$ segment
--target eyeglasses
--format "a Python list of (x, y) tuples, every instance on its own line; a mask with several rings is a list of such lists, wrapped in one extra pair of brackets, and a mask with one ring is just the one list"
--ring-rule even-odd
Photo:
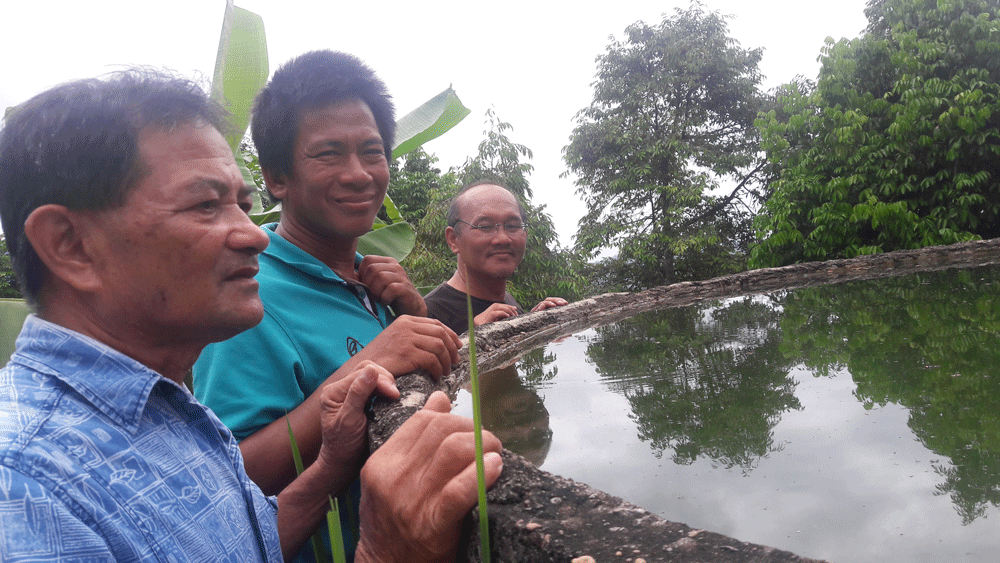
[(510, 221), (502, 223), (488, 223), (472, 224), (460, 219), (456, 221), (467, 225), (472, 229), (486, 235), (492, 235), (498, 232), (498, 228), (502, 227), (507, 235), (518, 235), (524, 232), (530, 226), (519, 221)]

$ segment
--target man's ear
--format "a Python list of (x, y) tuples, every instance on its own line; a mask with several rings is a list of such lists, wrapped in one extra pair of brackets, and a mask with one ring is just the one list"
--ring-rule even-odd
[(268, 170), (262, 170), (261, 172), (265, 182), (267, 189), (273, 197), (279, 200), (284, 200), (288, 192), (289, 179), (286, 174), (275, 174)]
[(79, 290), (92, 291), (100, 287), (100, 279), (94, 267), (93, 258), (88, 250), (90, 246), (85, 239), (89, 225), (82, 221), (78, 213), (61, 205), (47, 204), (37, 208), (28, 216), (24, 226), (25, 235), (53, 278), (57, 278)]
[(457, 241), (457, 231), (451, 226), (447, 226), (445, 231), (446, 241), (450, 249), (456, 256), (459, 252)]

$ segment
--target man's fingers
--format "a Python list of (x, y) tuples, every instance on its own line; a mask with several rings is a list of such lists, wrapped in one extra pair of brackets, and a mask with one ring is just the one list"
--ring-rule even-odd
[[(450, 481), (470, 464), (475, 465), (475, 446), (474, 433), (470, 420), (466, 431), (455, 429), (443, 438), (431, 457), (431, 466), (439, 469), (435, 472), (424, 476), (428, 489), (446, 491)], [(484, 453), (501, 451), (500, 441), (491, 433), (487, 431), (482, 432)]]
[(536, 305), (530, 312), (534, 312), (568, 304), (568, 301), (562, 298), (554, 297), (548, 297)]
[(348, 412), (362, 412), (365, 404), (376, 388), (378, 381), (378, 375), (377, 371), (369, 367), (365, 367), (357, 375), (351, 384), (346, 398), (344, 402), (345, 407), (351, 410)]
[(451, 403), (446, 394), (440, 391), (435, 391), (430, 396), (421, 410), (431, 411), (441, 413), (450, 413), (451, 409)]
[[(442, 491), (440, 507), (442, 517), (446, 522), (457, 521), (464, 517), (478, 502), (478, 480), (474, 461), (447, 482)], [(484, 475), (487, 488), (493, 485), (499, 477), (502, 471), (502, 461), (499, 453), (495, 452), (484, 453)]]
[(517, 309), (513, 306), (503, 303), (494, 303), (483, 312), (476, 316), (474, 322), (477, 326), (483, 324), (509, 318), (517, 315)]
[(399, 392), (394, 379), (390, 373), (379, 365), (366, 360), (361, 363), (345, 377), (324, 387), (323, 392), (323, 402), (334, 406), (340, 404), (347, 408), (360, 412), (372, 394), (377, 391), (388, 398), (393, 399), (398, 398)]

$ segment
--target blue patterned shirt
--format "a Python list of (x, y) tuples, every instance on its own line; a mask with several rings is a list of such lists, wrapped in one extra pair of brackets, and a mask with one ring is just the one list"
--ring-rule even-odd
[(247, 478), (237, 444), (227, 428), (183, 388), (137, 362), (88, 337), (30, 315), (26, 321), (9, 364), (0, 371), (0, 561), (185, 561), (282, 562), (274, 498), (268, 498)]

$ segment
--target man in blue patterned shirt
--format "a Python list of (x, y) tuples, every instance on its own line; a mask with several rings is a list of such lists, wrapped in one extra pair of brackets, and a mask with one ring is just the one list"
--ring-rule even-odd
[[(398, 397), (389, 372), (369, 361), (323, 391), (322, 438), (318, 460), (276, 497), (266, 497), (246, 476), (240, 451), (230, 432), (181, 385), (203, 346), (254, 326), (263, 316), (256, 283), (257, 257), (269, 240), (246, 216), (251, 195), (220, 132), (223, 112), (189, 81), (134, 70), (108, 79), (72, 82), (31, 98), (8, 115), (0, 135), (0, 218), (22, 290), (38, 312), (26, 321), (10, 363), (0, 371), (0, 558), (4, 561), (278, 561), (296, 552), (325, 516), (327, 495), (337, 493), (357, 476), (366, 422), (362, 408), (372, 393)], [(448, 398), (436, 393), (362, 468), (361, 539), (356, 553), (357, 561), (453, 561), (462, 517), (476, 502), (470, 421), (449, 415)], [(487, 475), (491, 482), (500, 474), (499, 441), (487, 435)]]

